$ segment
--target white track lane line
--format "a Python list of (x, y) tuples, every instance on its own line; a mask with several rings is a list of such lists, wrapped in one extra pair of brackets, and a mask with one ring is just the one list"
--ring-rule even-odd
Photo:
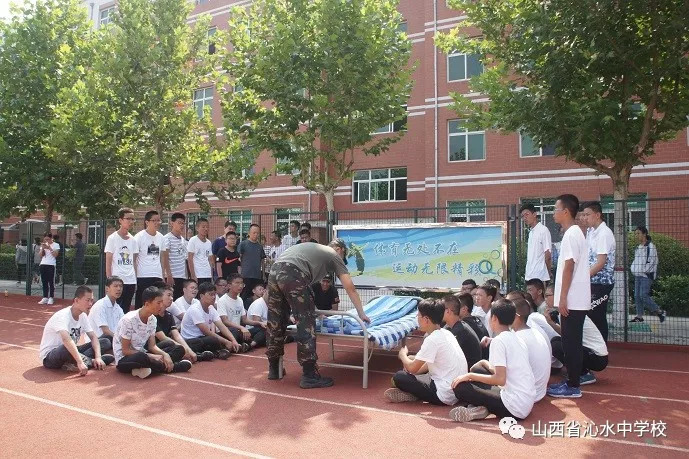
[(33, 324), (26, 322), (15, 321), (3, 319), (0, 319), (1, 322), (6, 322), (16, 324), (31, 326), (35, 327), (44, 328), (44, 325), (41, 325)]
[(48, 399), (0, 387), (0, 392), (10, 395), (23, 398), (86, 415), (134, 428), (159, 435), (218, 450), (247, 457), (261, 459), (269, 457), (211, 442), (152, 427), (93, 411), (84, 409)]
[(42, 310), (28, 309), (12, 307), (4, 306), (0, 306), (0, 308), (23, 311), (39, 313), (48, 314), (53, 314), (57, 311), (60, 309), (50, 310)]

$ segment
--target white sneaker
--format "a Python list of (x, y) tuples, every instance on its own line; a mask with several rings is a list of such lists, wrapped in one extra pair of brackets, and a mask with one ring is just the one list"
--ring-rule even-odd
[(48, 304), (48, 298), (44, 298), (46, 297), (42, 298), (38, 303), (39, 304)]
[(152, 371), (151, 368), (141, 368), (137, 369), (133, 369), (131, 372), (132, 375), (144, 379), (151, 375)]
[(483, 406), (471, 406), (469, 407), (463, 407), (461, 406), (453, 408), (450, 412), (449, 415), (452, 420), (456, 422), (468, 422), (479, 419), (485, 419), (489, 414), (487, 408)]
[(47, 303), (49, 305), (53, 305), (54, 303), (54, 299), (52, 298), (48, 298)]
[(384, 396), (388, 399), (387, 400), (393, 403), (411, 402), (419, 400), (417, 399), (419, 398), (411, 394), (403, 391), (397, 388), (389, 388), (384, 392)]

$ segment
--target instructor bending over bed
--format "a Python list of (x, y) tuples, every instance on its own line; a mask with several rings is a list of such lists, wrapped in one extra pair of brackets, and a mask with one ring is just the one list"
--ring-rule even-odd
[(321, 280), (328, 272), (334, 272), (353, 303), (360, 318), (365, 321), (370, 322), (363, 310), (360, 298), (345, 265), (347, 250), (345, 242), (339, 238), (332, 241), (328, 246), (312, 243), (294, 245), (285, 251), (272, 266), (268, 281), (267, 355), (269, 362), (269, 380), (280, 379), (280, 359), (284, 354), (285, 331), (291, 312), (297, 321), (297, 357), (304, 370), (299, 386), (304, 389), (333, 386), (333, 378), (320, 376), (316, 363), (315, 305), (310, 285)]

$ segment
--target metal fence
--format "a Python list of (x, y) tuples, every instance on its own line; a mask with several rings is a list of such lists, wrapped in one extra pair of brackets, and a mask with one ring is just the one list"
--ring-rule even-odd
[[(609, 304), (610, 341), (689, 345), (689, 198), (668, 199), (631, 199), (622, 203), (624, 222), (614, 222), (613, 201), (604, 202), (604, 219), (612, 229), (617, 223), (626, 229), (621, 249), (624, 255), (624, 266), (617, 266), (617, 282)], [(498, 221), (507, 221), (508, 270), (505, 291), (524, 288), (524, 273), (528, 232), (519, 219), (517, 204), (491, 206), (479, 205), (462, 208), (427, 208), (302, 213), (299, 209), (287, 209), (274, 213), (257, 214), (242, 210), (215, 210), (211, 213), (187, 212), (187, 238), (193, 235), (195, 221), (201, 217), (209, 219), (211, 241), (223, 233), (225, 220), (234, 221), (245, 238), (251, 223), (259, 224), (263, 235), (268, 236), (273, 231), (287, 232), (290, 220), (307, 221), (312, 224), (311, 237), (322, 243), (330, 242), (335, 224), (423, 223)], [(104, 247), (107, 236), (116, 230), (116, 220), (83, 221), (52, 223), (51, 232), (60, 236), (60, 243), (68, 247), (59, 254), (56, 276), (56, 298), (71, 298), (77, 285), (84, 281), (102, 296), (104, 292)], [(28, 222), (4, 229), (0, 249), (0, 291), (38, 296), (42, 295), (37, 265), (34, 261), (34, 239), (41, 236), (47, 227), (42, 222)], [(658, 249), (659, 265), (657, 280), (653, 284), (652, 299), (669, 314), (664, 322), (646, 311), (643, 322), (629, 322), (635, 315), (638, 302), (634, 292), (634, 279), (629, 270), (637, 244), (633, 231), (639, 224), (648, 228)], [(541, 218), (552, 232), (555, 256), (559, 246), (559, 228), (553, 222), (551, 209), (543, 208)], [(76, 233), (81, 233), (88, 246), (83, 264), (75, 263), (73, 247)], [(361, 288), (360, 293), (364, 302), (382, 294), (400, 293), (396, 290), (371, 288)], [(134, 234), (144, 228), (143, 213), (137, 212), (137, 222), (132, 230)], [(167, 233), (169, 214), (163, 216), (162, 233)], [(26, 250), (26, 264), (19, 263), (18, 251)], [(343, 308), (351, 307), (344, 292), (340, 292)]]

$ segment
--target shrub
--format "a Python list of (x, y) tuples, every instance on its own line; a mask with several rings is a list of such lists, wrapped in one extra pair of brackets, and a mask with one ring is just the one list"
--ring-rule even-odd
[[(650, 234), (652, 241), (656, 247), (658, 252), (658, 278), (675, 275), (686, 275), (689, 271), (689, 249), (677, 240), (664, 234), (651, 232)], [(635, 250), (638, 245), (635, 237), (633, 233), (629, 233), (628, 238), (628, 268), (633, 260)]]
[(689, 276), (685, 275), (670, 275), (658, 279), (655, 285), (655, 291), (653, 298), (661, 308), (666, 310), (669, 316), (676, 316), (689, 317)]
[(14, 255), (16, 250), (15, 248), (15, 244), (8, 244), (2, 243), (4, 244), (0, 244), (0, 254), (10, 254)]

